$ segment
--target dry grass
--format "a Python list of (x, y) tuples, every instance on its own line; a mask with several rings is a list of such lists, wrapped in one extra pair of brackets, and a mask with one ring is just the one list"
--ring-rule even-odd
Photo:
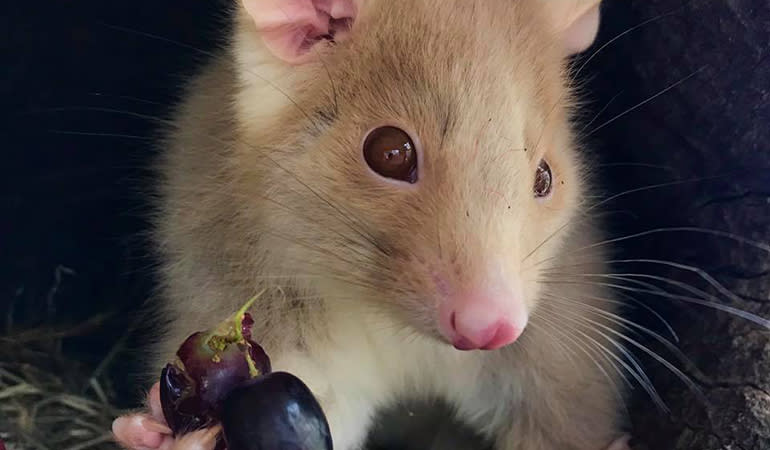
[(32, 336), (50, 336), (55, 333), (48, 330), (37, 330), (21, 335), (0, 337), (0, 437), (10, 450), (117, 450), (110, 433), (112, 419), (120, 412), (112, 404), (114, 398), (109, 381), (100, 376), (102, 370), (90, 371), (76, 361), (66, 360), (56, 349), (57, 344), (43, 345), (33, 341)]
[[(14, 319), (14, 301), (10, 302), (3, 321), (5, 331), (0, 330), (0, 443), (5, 443), (7, 450), (119, 450), (118, 446), (112, 442), (111, 425), (114, 418), (125, 411), (117, 409), (117, 395), (110, 372), (126, 346), (129, 338), (143, 320), (142, 314), (134, 315), (134, 320), (125, 324), (117, 338), (109, 338), (108, 352), (96, 355), (100, 360), (88, 364), (78, 361), (71, 351), (63, 350), (65, 342), (72, 338), (93, 337), (115, 325), (115, 319), (127, 316), (125, 308), (114, 305), (98, 308), (83, 322), (65, 325), (55, 312), (64, 308), (58, 302), (57, 295), (66, 275), (75, 276), (74, 270), (59, 265), (54, 271), (54, 281), (44, 297), (27, 299), (32, 305), (37, 317), (43, 316), (42, 325), (24, 325)], [(82, 353), (88, 353), (88, 348), (77, 348)]]

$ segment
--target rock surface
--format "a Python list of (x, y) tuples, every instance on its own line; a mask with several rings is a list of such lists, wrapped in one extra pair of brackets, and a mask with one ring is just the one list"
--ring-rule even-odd
[[(588, 131), (606, 163), (638, 164), (607, 171), (608, 186), (617, 191), (660, 183), (671, 184), (624, 197), (612, 205), (633, 212), (634, 217), (617, 221), (617, 230), (627, 233), (661, 227), (698, 227), (720, 230), (765, 244), (770, 241), (770, 2), (749, 0), (705, 1), (650, 0), (635, 2), (611, 1), (606, 5), (601, 41), (605, 42), (636, 25), (651, 20), (600, 51), (586, 70), (596, 112), (614, 98)], [(657, 410), (647, 396), (636, 395), (632, 406), (636, 449), (663, 450), (770, 450), (770, 332), (767, 328), (723, 311), (659, 298), (644, 299), (668, 317), (681, 339), (679, 346), (694, 365), (677, 364), (698, 384), (712, 405), (706, 407), (670, 371), (650, 361), (644, 366), (670, 410), (670, 415)], [(716, 296), (719, 303), (770, 319), (770, 252), (726, 237), (704, 233), (671, 231), (631, 240), (622, 246), (623, 257), (674, 261), (704, 269), (736, 295), (732, 296), (713, 288), (694, 272), (645, 264), (636, 267), (642, 273), (651, 273), (691, 284)], [(660, 346), (644, 342), (674, 363), (678, 362)], [(652, 99), (614, 120), (616, 116), (648, 99)], [(677, 289), (657, 283), (672, 293)]]

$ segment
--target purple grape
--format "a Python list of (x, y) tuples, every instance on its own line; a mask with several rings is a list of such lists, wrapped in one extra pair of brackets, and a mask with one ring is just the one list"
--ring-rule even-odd
[(250, 380), (232, 391), (224, 398), (221, 420), (224, 437), (228, 450), (332, 450), (332, 440), (328, 423), (321, 407), (310, 390), (300, 379), (286, 372), (275, 372)]
[(161, 373), (160, 396), (164, 417), (175, 436), (209, 427), (219, 422), (222, 411), (222, 402), (229, 392), (242, 383), (271, 372), (271, 362), (263, 348), (251, 339), (251, 328), (254, 322), (250, 315), (246, 312), (256, 298), (256, 296), (232, 316), (211, 330), (195, 333), (188, 337), (178, 350), (176, 361), (167, 365)]

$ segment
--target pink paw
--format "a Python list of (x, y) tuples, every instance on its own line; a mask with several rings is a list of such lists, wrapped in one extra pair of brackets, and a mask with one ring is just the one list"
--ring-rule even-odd
[(630, 450), (629, 443), (630, 439), (630, 435), (624, 435), (616, 440), (612, 443), (610, 445), (606, 450)]
[(188, 434), (178, 439), (173, 439), (171, 431), (164, 420), (160, 403), (159, 392), (159, 385), (157, 382), (149, 392), (147, 399), (150, 414), (135, 414), (118, 417), (113, 423), (113, 433), (117, 442), (128, 450), (214, 450), (220, 429), (217, 427)]
[(112, 429), (117, 442), (129, 450), (170, 450), (174, 440), (168, 427), (157, 421), (149, 415), (143, 414), (135, 414), (117, 418), (113, 423)]

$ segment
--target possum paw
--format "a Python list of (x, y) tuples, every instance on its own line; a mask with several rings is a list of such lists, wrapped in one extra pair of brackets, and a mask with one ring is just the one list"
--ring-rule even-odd
[(171, 435), (171, 430), (163, 424), (154, 420), (151, 416), (143, 414), (136, 414), (118, 417), (113, 423), (112, 430), (116, 440), (120, 444), (128, 450), (171, 450), (174, 440)]
[(118, 417), (113, 423), (112, 430), (116, 441), (124, 447), (130, 450), (172, 450), (174, 443), (171, 430), (165, 423), (160, 405), (159, 386), (157, 382), (150, 391), (147, 397), (148, 414), (139, 413)]
[(218, 426), (187, 434), (178, 439), (173, 438), (172, 431), (165, 422), (161, 408), (159, 383), (155, 383), (147, 396), (148, 414), (135, 414), (118, 417), (113, 423), (113, 433), (117, 442), (128, 450), (214, 450), (217, 443), (217, 438), (222, 428)]

